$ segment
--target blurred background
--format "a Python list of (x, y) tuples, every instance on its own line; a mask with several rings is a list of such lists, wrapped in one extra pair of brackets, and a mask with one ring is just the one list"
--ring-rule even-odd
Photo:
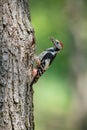
[(87, 0), (42, 0), (44, 1), (39, 0), (33, 1), (35, 0), (30, 0), (31, 20), (35, 31), (36, 45), (36, 51), (37, 55), (47, 48), (51, 47), (53, 44), (50, 42), (49, 37), (52, 36), (56, 39), (60, 40), (63, 43), (64, 47), (58, 55), (50, 67), (34, 86), (34, 104), (35, 124), (36, 130), (49, 130), (47, 129), (54, 130), (87, 130)]

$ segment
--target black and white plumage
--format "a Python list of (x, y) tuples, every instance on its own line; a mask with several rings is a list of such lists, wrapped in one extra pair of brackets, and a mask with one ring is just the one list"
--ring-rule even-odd
[(53, 42), (54, 46), (54, 47), (49, 48), (42, 52), (36, 59), (37, 65), (33, 70), (33, 79), (31, 83), (31, 87), (32, 85), (32, 84), (37, 82), (37, 81), (41, 76), (49, 67), (56, 56), (57, 54), (63, 47), (62, 43), (60, 41), (53, 39), (55, 38), (51, 38), (49, 39)]

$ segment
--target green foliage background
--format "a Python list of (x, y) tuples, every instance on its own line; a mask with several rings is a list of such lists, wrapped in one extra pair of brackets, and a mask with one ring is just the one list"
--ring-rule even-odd
[[(37, 0), (38, 1), (31, 0), (30, 2), (31, 18), (33, 26), (35, 30), (36, 44), (36, 51), (37, 55), (43, 51), (43, 50), (52, 46), (52, 44), (49, 39), (50, 35), (62, 42), (64, 46), (63, 50), (59, 53), (54, 61), (51, 66), (39, 80), (37, 84), (34, 85), (34, 100), (35, 124), (36, 130), (49, 130), (47, 129), (54, 130), (62, 130), (65, 124), (63, 121), (67, 115), (67, 112), (68, 114), (70, 108), (70, 104), (72, 100), (72, 86), (70, 66), (70, 56), (71, 56), (73, 40), (70, 33), (68, 23), (67, 11), (66, 9), (67, 5), (66, 0), (43, 0), (45, 1)], [(62, 126), (61, 128), (59, 127)]]

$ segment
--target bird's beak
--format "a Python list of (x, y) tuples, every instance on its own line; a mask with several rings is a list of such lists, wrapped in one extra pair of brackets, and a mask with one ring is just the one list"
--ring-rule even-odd
[(51, 42), (55, 45), (56, 40), (52, 37), (50, 37)]

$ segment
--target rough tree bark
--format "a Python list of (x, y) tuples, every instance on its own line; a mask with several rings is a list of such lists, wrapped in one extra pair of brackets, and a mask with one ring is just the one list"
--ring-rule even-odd
[(29, 87), (32, 77), (31, 73), (33, 65), (33, 58), (35, 47), (34, 36), (34, 32), (32, 26), (31, 27), (30, 13), (28, 9), (28, 0), (0, 0), (0, 130), (32, 130), (34, 129), (33, 112), (33, 92), (32, 88)]

